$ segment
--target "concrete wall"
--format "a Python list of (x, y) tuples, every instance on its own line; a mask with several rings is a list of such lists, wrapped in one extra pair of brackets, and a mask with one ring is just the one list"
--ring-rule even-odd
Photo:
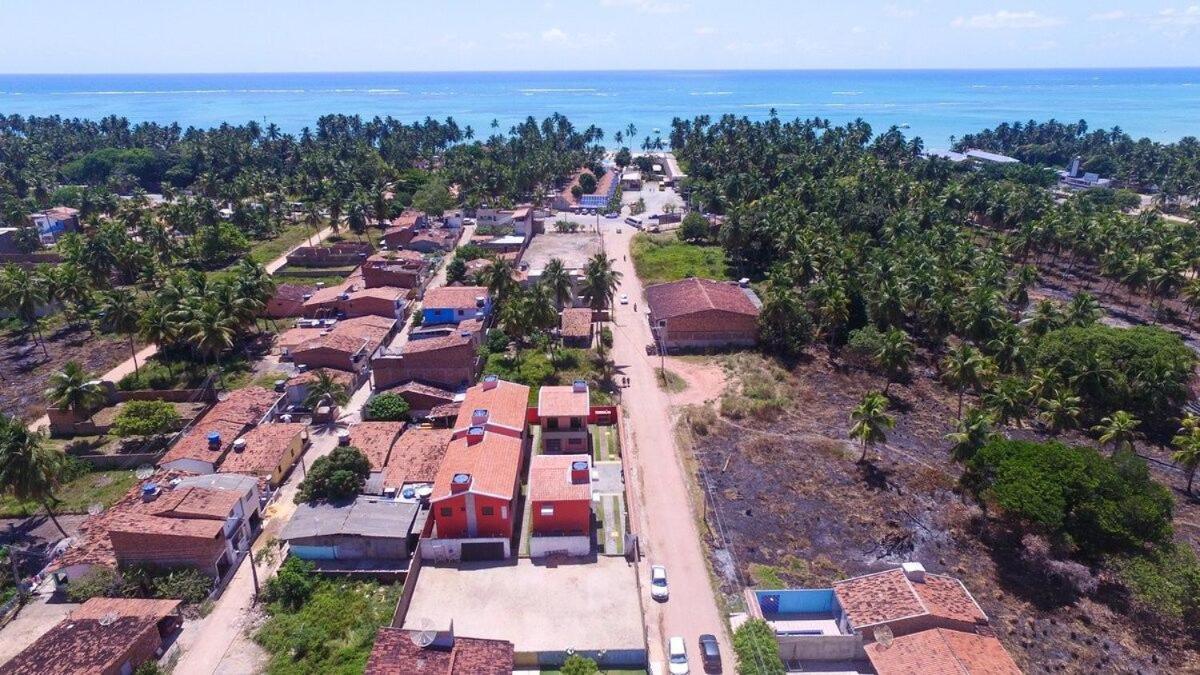
[(862, 636), (857, 635), (836, 635), (832, 636), (777, 636), (780, 656), (786, 661), (838, 661), (866, 659)]
[(467, 539), (422, 539), (419, 545), (420, 557), (429, 562), (456, 561), (461, 559), (461, 548), (464, 543), (503, 543), (505, 558), (511, 557), (511, 540), (506, 537), (482, 537)]
[(531, 536), (530, 541), (530, 556), (536, 558), (554, 554), (563, 554), (575, 556), (586, 556), (591, 553), (592, 541), (590, 535), (580, 535), (576, 536)]

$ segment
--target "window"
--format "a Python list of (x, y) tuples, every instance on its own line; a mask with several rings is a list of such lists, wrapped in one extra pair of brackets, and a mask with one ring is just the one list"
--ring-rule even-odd
[(577, 430), (582, 428), (582, 419), (578, 417), (572, 417), (570, 421), (570, 429)]
[(555, 512), (554, 505), (542, 505), (539, 510), (539, 515), (543, 517), (553, 517)]
[(451, 507), (442, 507), (439, 512), (442, 517), (448, 517), (452, 516), (453, 510)]
[(482, 516), (494, 516), (494, 507), (488, 506), (484, 506), (482, 509)]
[(559, 422), (558, 418), (552, 417), (547, 419), (547, 429), (552, 430), (557, 430), (559, 427)]

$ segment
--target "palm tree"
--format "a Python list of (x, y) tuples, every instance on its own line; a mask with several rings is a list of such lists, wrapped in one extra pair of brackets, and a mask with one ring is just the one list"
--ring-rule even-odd
[(76, 361), (67, 361), (62, 369), (52, 374), (49, 380), (50, 385), (45, 394), (48, 401), (52, 406), (71, 410), (78, 418), (82, 418), (90, 411), (105, 401), (106, 396), (101, 384)]
[(1052, 435), (1058, 435), (1063, 430), (1075, 427), (1082, 412), (1081, 403), (1081, 398), (1065, 388), (1056, 392), (1049, 398), (1042, 398), (1039, 402), (1040, 411), (1037, 418), (1046, 425)]
[(894, 418), (887, 414), (888, 399), (882, 394), (878, 392), (867, 392), (851, 413), (850, 418), (852, 425), (849, 433), (850, 437), (860, 442), (863, 451), (858, 463), (865, 462), (869, 449), (878, 443), (886, 443), (886, 432), (894, 427), (895, 422)]
[(1097, 321), (1103, 313), (1100, 303), (1094, 296), (1086, 292), (1080, 292), (1073, 296), (1065, 311), (1065, 319), (1068, 325), (1083, 327), (1091, 325)]
[(46, 446), (41, 435), (30, 430), (19, 421), (0, 413), (0, 486), (18, 500), (39, 502), (60, 532), (64, 537), (68, 536), (53, 512), (52, 505), (56, 500), (53, 493), (59, 487), (65, 464), (65, 455), (57, 450)]
[(545, 267), (539, 281), (546, 286), (551, 292), (557, 307), (562, 308), (572, 301), (573, 287), (570, 275), (566, 270), (563, 261), (557, 258), (552, 258)]
[(139, 336), (145, 343), (157, 345), (160, 349), (167, 350), (174, 346), (180, 334), (180, 327), (174, 320), (169, 312), (156, 304), (150, 304), (142, 314), (139, 320), (138, 331)]
[(885, 334), (879, 349), (875, 356), (876, 360), (885, 373), (887, 380), (883, 393), (886, 398), (888, 394), (892, 383), (907, 373), (914, 354), (914, 348), (912, 342), (904, 331), (900, 329), (892, 329)]
[(992, 414), (995, 423), (1002, 425), (1012, 424), (1017, 427), (1021, 428), (1021, 421), (1027, 416), (1030, 398), (1026, 386), (1021, 380), (1014, 377), (1007, 377), (998, 381), (983, 397), (983, 402), (985, 406)]
[(971, 407), (962, 419), (958, 421), (956, 431), (948, 434), (946, 438), (952, 442), (951, 453), (952, 458), (960, 462), (968, 460), (993, 437), (992, 428), (993, 418), (990, 412), (980, 408)]
[(492, 262), (482, 275), (484, 283), (498, 303), (502, 304), (517, 286), (514, 276), (515, 270), (512, 263), (508, 259), (501, 258)]
[(34, 333), (37, 343), (41, 346), (44, 356), (49, 357), (38, 323), (38, 313), (49, 299), (48, 290), (44, 281), (41, 277), (15, 265), (5, 265), (0, 276), (0, 306), (9, 311), (26, 324), (28, 330)]
[(612, 265), (614, 261), (601, 252), (596, 254), (589, 259), (585, 266), (583, 283), (581, 289), (581, 295), (593, 310), (602, 310), (608, 308), (611, 304), (616, 291), (619, 287), (622, 273), (613, 269)]
[(1188, 479), (1186, 489), (1187, 494), (1192, 494), (1194, 476), (1200, 466), (1200, 419), (1189, 412), (1183, 421), (1182, 427), (1177, 435), (1173, 437), (1172, 442), (1176, 449), (1172, 456), (1172, 460), (1183, 468), (1187, 473)]
[(942, 363), (943, 377), (950, 386), (957, 391), (957, 419), (962, 420), (962, 408), (965, 391), (969, 388), (979, 390), (995, 373), (994, 362), (968, 343), (963, 342), (951, 350)]
[(1110, 415), (1103, 418), (1099, 424), (1093, 427), (1093, 431), (1100, 434), (1099, 440), (1102, 445), (1111, 444), (1114, 455), (1118, 450), (1133, 448), (1133, 443), (1141, 434), (1136, 431), (1141, 422), (1127, 411), (1119, 410)]
[(122, 289), (116, 289), (103, 294), (97, 312), (102, 327), (106, 330), (127, 335), (136, 374), (140, 374), (136, 354), (135, 336), (137, 332), (141, 310), (137, 298), (132, 292)]
[(327, 372), (321, 370), (316, 373), (317, 379), (308, 386), (308, 392), (305, 399), (305, 406), (314, 409), (326, 401), (338, 406), (343, 405), (349, 401), (349, 394), (345, 385), (337, 380)]
[(209, 301), (200, 304), (195, 308), (185, 329), (189, 342), (199, 351), (206, 361), (210, 362), (232, 346), (235, 332), (235, 324), (233, 319), (223, 311), (217, 303)]

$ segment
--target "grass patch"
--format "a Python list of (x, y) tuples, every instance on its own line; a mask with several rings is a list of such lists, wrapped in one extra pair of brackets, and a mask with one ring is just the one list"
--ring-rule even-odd
[(278, 371), (271, 371), (258, 375), (250, 384), (270, 390), (274, 390), (276, 380), (288, 380), (291, 376), (286, 373)]
[(345, 281), (347, 275), (303, 276), (278, 272), (272, 276), (280, 283), (284, 283), (305, 286), (315, 286), (319, 283), (324, 283), (326, 287), (339, 285)]
[(670, 370), (663, 368), (656, 368), (656, 379), (660, 388), (670, 393), (679, 393), (687, 389), (687, 383), (681, 376)]
[(720, 399), (720, 411), (723, 416), (733, 419), (753, 418), (765, 421), (774, 421), (790, 403), (791, 395), (788, 372), (758, 355), (744, 353), (729, 357), (724, 363), (727, 371), (737, 377), (739, 386), (727, 389)]
[[(100, 503), (106, 508), (112, 505), (129, 491), (137, 480), (132, 470), (112, 470), (87, 472), (62, 485), (55, 493), (61, 501), (53, 506), (56, 514), (65, 513), (87, 513), (89, 506), (95, 503)], [(0, 517), (19, 518), (26, 517), (42, 512), (42, 505), (36, 502), (23, 502), (5, 494), (0, 500)]]
[(310, 598), (297, 608), (291, 609), (279, 602), (272, 602), (267, 608), (269, 618), (254, 635), (254, 640), (271, 655), (266, 673), (355, 674), (363, 672), (372, 647), (377, 629), (391, 622), (401, 587), (368, 582), (320, 580)]
[(249, 255), (259, 262), (265, 265), (279, 257), (294, 247), (304, 243), (308, 238), (313, 237), (315, 242), (315, 236), (314, 228), (304, 223), (295, 223), (284, 227), (277, 236), (269, 240), (254, 243), (251, 247)]
[(837, 580), (845, 577), (846, 573), (826, 556), (820, 555), (810, 561), (788, 553), (775, 565), (756, 563), (751, 564), (749, 570), (755, 586), (760, 589), (806, 588), (827, 587)]
[(639, 278), (647, 285), (673, 281), (690, 277), (697, 277), (720, 280), (728, 278), (728, 267), (724, 251), (718, 246), (703, 246), (681, 242), (672, 234), (655, 235), (642, 233), (635, 236), (632, 242), (631, 251)]
[[(596, 675), (647, 675), (646, 669), (601, 669), (596, 671)], [(561, 675), (562, 671), (557, 669), (541, 669), (538, 675)]]

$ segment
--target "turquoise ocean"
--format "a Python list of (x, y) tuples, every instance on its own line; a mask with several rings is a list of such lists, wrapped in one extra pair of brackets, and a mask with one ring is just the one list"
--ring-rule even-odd
[(287, 132), (298, 132), (326, 113), (390, 116), (402, 121), (451, 117), (486, 137), (494, 119), (503, 131), (526, 116), (543, 117), (559, 111), (581, 127), (594, 123), (606, 132), (610, 146), (613, 133), (634, 123), (640, 140), (659, 129), (665, 140), (672, 118), (729, 114), (763, 120), (774, 110), (783, 118), (820, 116), (839, 123), (861, 118), (879, 132), (894, 124), (925, 139), (927, 148), (947, 147), (950, 138), (1008, 121), (1055, 118), (1065, 122), (1086, 119), (1093, 128), (1118, 126), (1132, 135), (1165, 142), (1200, 133), (1200, 69), (1056, 70), (760, 71), (479, 72), (473, 73), (302, 73), (104, 75), (0, 75), (0, 113), (93, 118), (116, 114), (134, 120), (207, 127), (222, 123), (273, 122)]

